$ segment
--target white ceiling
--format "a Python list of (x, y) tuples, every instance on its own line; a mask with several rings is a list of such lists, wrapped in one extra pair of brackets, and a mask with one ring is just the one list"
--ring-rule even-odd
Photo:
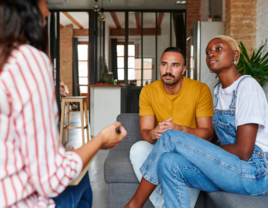
[[(179, 6), (175, 6), (175, 0), (103, 0), (103, 5), (105, 10), (130, 10), (129, 13), (129, 28), (136, 28), (136, 23), (135, 12), (130, 12), (132, 11), (145, 9), (148, 10), (174, 10), (174, 8), (178, 9), (186, 9), (186, 5)], [(68, 11), (68, 9), (72, 10), (77, 9), (83, 9), (87, 10), (91, 8), (95, 0), (49, 0), (49, 9), (63, 9)], [(89, 22), (88, 24), (89, 19), (87, 11), (81, 11), (75, 12), (69, 11), (68, 13), (87, 30)], [(143, 28), (155, 28), (155, 12), (143, 12)], [(60, 23), (64, 26), (72, 24), (75, 29), (80, 29), (74, 23), (61, 12), (60, 13)], [(110, 28), (117, 28), (109, 12), (104, 12), (106, 16), (106, 25)], [(125, 13), (123, 12), (116, 12), (116, 15), (121, 26), (121, 28), (125, 28)], [(170, 19), (169, 13), (165, 13), (162, 21), (162, 25), (169, 24)], [(137, 3), (141, 6), (132, 6), (134, 7), (125, 6), (126, 3)], [(102, 0), (97, 1), (102, 5)]]
[[(175, 5), (176, 1), (177, 0), (98, 0), (99, 4), (102, 5), (103, 3), (103, 8), (109, 10), (171, 10), (182, 9), (186, 9), (186, 5)], [(95, 1), (96, 0), (49, 0), (49, 9), (83, 9), (87, 10), (92, 8), (92, 6)], [(135, 5), (133, 6), (126, 6), (126, 4), (131, 5)]]
[[(89, 19), (88, 14), (87, 12), (80, 11), (82, 12), (68, 12), (72, 17), (84, 27), (84, 29), (88, 29), (89, 24), (88, 23)], [(147, 13), (143, 13), (143, 27), (146, 28), (155, 28), (155, 13), (151, 12), (145, 12)], [(73, 28), (75, 29), (79, 29), (79, 27), (77, 26), (68, 18), (61, 12), (60, 13), (60, 23), (64, 26), (71, 24), (73, 24)], [(116, 26), (110, 14), (110, 12), (103, 12), (106, 16), (106, 25), (110, 28), (116, 28)], [(125, 28), (125, 13), (123, 12), (116, 12), (116, 15), (121, 26), (121, 28)], [(136, 28), (136, 24), (135, 13), (130, 11), (129, 16), (129, 28)], [(170, 23), (170, 14), (168, 13), (164, 13), (163, 19), (161, 25), (162, 26)]]

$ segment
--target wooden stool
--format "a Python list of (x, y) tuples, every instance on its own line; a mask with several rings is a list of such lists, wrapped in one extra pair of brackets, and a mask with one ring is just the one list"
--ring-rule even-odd
[[(86, 129), (87, 135), (87, 143), (89, 140), (88, 119), (87, 110), (87, 97), (85, 96), (76, 96), (72, 97), (62, 97), (62, 104), (61, 117), (60, 136), (60, 142), (62, 145), (63, 135), (63, 130), (66, 129), (66, 144), (68, 141), (69, 129), (81, 129), (82, 131), (82, 143), (84, 146), (84, 129)], [(69, 126), (70, 107), (70, 102), (76, 102), (80, 103), (81, 125), (82, 126)], [(66, 126), (64, 126), (65, 107), (65, 104), (67, 104), (67, 109)], [(84, 111), (85, 113), (86, 126), (84, 126)]]

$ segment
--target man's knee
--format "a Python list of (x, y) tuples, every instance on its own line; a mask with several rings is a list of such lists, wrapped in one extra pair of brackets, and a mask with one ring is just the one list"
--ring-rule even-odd
[(139, 141), (132, 145), (132, 146), (130, 150), (130, 160), (132, 161), (136, 159), (138, 157), (145, 157), (145, 160), (153, 148), (153, 145), (148, 142), (144, 141)]

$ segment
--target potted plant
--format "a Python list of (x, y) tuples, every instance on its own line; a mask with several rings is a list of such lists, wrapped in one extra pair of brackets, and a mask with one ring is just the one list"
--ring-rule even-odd
[(266, 40), (265, 43), (260, 46), (256, 51), (254, 50), (251, 51), (251, 56), (249, 56), (245, 47), (241, 41), (239, 46), (241, 50), (239, 62), (237, 65), (237, 71), (243, 75), (250, 75), (258, 81), (262, 87), (264, 86), (265, 82), (268, 82), (268, 53), (267, 51), (266, 53), (264, 48), (267, 42)]

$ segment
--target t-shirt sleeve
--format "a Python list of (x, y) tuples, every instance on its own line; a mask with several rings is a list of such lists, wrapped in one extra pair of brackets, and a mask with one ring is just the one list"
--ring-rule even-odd
[(150, 99), (149, 90), (148, 91), (147, 87), (143, 87), (140, 94), (139, 105), (139, 115), (142, 116), (155, 115), (155, 114), (152, 107)]
[(199, 99), (197, 105), (196, 113), (196, 117), (212, 117), (214, 112), (213, 108), (213, 104), (211, 92), (208, 86), (206, 85), (204, 85), (201, 90), (199, 97)]
[(240, 85), (238, 89), (237, 101), (236, 106), (237, 110), (236, 111), (237, 115), (236, 116), (236, 126), (238, 126), (246, 124), (253, 123), (265, 126), (265, 120), (266, 102), (266, 98), (264, 93), (258, 82), (254, 79), (246, 78)]

